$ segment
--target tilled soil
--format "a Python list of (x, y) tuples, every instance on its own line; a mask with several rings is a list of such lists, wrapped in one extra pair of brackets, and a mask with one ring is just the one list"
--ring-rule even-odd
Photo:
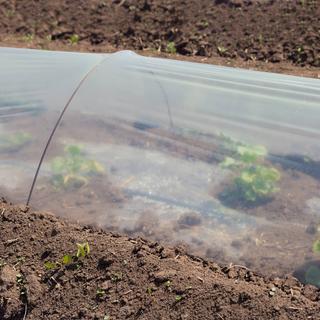
[[(310, 285), (303, 285), (291, 277), (281, 279), (263, 277), (241, 266), (221, 266), (186, 254), (185, 248), (170, 248), (140, 239), (133, 239), (106, 232), (87, 226), (67, 222), (50, 214), (30, 211), (0, 201), (0, 319), (215, 319), (320, 319), (320, 290)], [(63, 0), (46, 1), (14, 0), (0, 0), (0, 44), (57, 50), (92, 51), (106, 52), (122, 49), (133, 49), (145, 54), (250, 68), (269, 71), (319, 77), (320, 57), (320, 2), (316, 0), (283, 1), (279, 0), (108, 0), (73, 1)], [(60, 259), (67, 254), (76, 254), (76, 244), (88, 241), (91, 251), (89, 255), (80, 259), (73, 258), (72, 263), (63, 266)], [(54, 269), (47, 270), (44, 263), (60, 261)]]
[(20, 36), (27, 43), (35, 37), (40, 37), (51, 42), (86, 42), (96, 47), (109, 45), (118, 49), (153, 50), (175, 52), (185, 55), (208, 57), (220, 56), (235, 59), (272, 62), (276, 63), (288, 61), (297, 65), (320, 67), (320, 2), (316, 0), (294, 0), (290, 1), (276, 0), (123, 0), (81, 0), (77, 1), (59, 0), (50, 1), (10, 0), (0, 0), (0, 37), (5, 38), (7, 34)]
[[(133, 239), (102, 231), (89, 226), (83, 226), (67, 222), (47, 213), (34, 212), (2, 202), (0, 208), (0, 319), (169, 319), (304, 319), (319, 319), (320, 303), (320, 290), (310, 285), (303, 286), (295, 278), (273, 279), (264, 278), (243, 267), (231, 265), (223, 267), (190, 255), (186, 255), (183, 248), (169, 248), (141, 239)], [(60, 259), (65, 255), (74, 255), (76, 251), (76, 244), (88, 241), (91, 253), (81, 258), (73, 258), (71, 263), (63, 264)], [(46, 262), (58, 262), (54, 268), (48, 270), (45, 266)]]

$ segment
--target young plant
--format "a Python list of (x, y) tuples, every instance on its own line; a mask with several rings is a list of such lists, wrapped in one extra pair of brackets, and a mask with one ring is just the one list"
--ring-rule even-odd
[(79, 35), (75, 34), (73, 34), (71, 35), (69, 40), (72, 45), (78, 44), (79, 40), (80, 40)]
[(174, 54), (176, 54), (177, 50), (174, 42), (168, 42), (166, 48), (167, 53)]
[(90, 254), (90, 247), (88, 242), (83, 242), (85, 243), (77, 243), (77, 250), (76, 254), (72, 255), (68, 254), (64, 255), (60, 260), (56, 262), (48, 261), (44, 263), (45, 268), (48, 270), (59, 268), (62, 266), (67, 266), (82, 259), (86, 257)]
[(80, 188), (88, 183), (91, 176), (101, 174), (105, 171), (103, 167), (98, 161), (87, 159), (80, 146), (74, 145), (70, 145), (65, 147), (65, 155), (62, 157), (57, 157), (52, 160), (51, 164), (51, 168), (53, 172), (52, 181), (53, 185), (58, 189)]
[(255, 203), (265, 199), (279, 190), (276, 186), (276, 182), (280, 180), (280, 174), (278, 170), (273, 167), (262, 164), (267, 153), (266, 147), (260, 146), (252, 146), (239, 144), (234, 146), (235, 148), (233, 153), (234, 157), (226, 157), (221, 164), (221, 167), (230, 169), (235, 172), (235, 177), (233, 181), (233, 187), (228, 191), (233, 195), (237, 195), (238, 198), (248, 203)]
[(219, 54), (219, 55), (223, 56), (227, 51), (227, 49), (223, 46), (217, 46), (217, 50)]
[(78, 248), (76, 255), (77, 258), (84, 258), (88, 255), (90, 254), (90, 248), (88, 242), (84, 242), (86, 243), (79, 243), (75, 244), (77, 245), (77, 250)]
[(105, 294), (106, 293), (104, 289), (98, 288), (96, 291), (96, 297), (99, 298), (103, 298)]
[(32, 140), (32, 136), (30, 133), (22, 132), (15, 132), (17, 133), (10, 134), (0, 135), (0, 152), (13, 152), (18, 150), (23, 147)]
[[(305, 274), (305, 279), (306, 283), (311, 284), (319, 288), (320, 288), (320, 268), (316, 265), (318, 264), (312, 264), (306, 269)], [(319, 254), (320, 252), (320, 239), (317, 239), (313, 244), (312, 249), (315, 254)]]
[(318, 253), (319, 255), (320, 251), (320, 239), (316, 240), (313, 244), (313, 247), (312, 248), (314, 253)]
[(34, 34), (26, 34), (26, 35), (22, 37), (22, 40), (26, 42), (32, 42), (34, 39)]

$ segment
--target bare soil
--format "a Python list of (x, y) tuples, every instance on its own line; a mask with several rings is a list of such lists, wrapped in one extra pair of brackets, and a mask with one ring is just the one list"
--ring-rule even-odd
[[(134, 239), (121, 236), (90, 227), (71, 223), (44, 212), (34, 212), (22, 207), (18, 207), (2, 202), (0, 206), (0, 319), (30, 319), (205, 319), (304, 319), (319, 319), (320, 306), (318, 302), (320, 295), (319, 289), (309, 285), (304, 286), (291, 276), (284, 279), (272, 278), (264, 278), (244, 267), (231, 265), (222, 267), (185, 253), (183, 248), (169, 248), (141, 239)], [(62, 256), (76, 253), (76, 243), (81, 243), (88, 241), (91, 250), (89, 255), (68, 265), (62, 265), (50, 270), (45, 269), (45, 262), (61, 261)]]
[[(318, 77), (320, 64), (320, 3), (316, 0), (294, 0), (290, 1), (274, 0), (201, 0), (190, 0), (186, 1), (176, 0), (122, 0), (105, 1), (97, 0), (72, 2), (64, 0), (46, 1), (12, 0), (8, 1), (0, 0), (0, 38), (2, 45), (8, 45), (46, 48), (70, 50), (111, 51), (123, 49), (131, 49), (153, 55), (165, 55), (173, 51), (167, 48), (169, 43), (173, 44), (176, 53), (184, 57), (193, 57), (198, 61), (274, 71)], [(74, 35), (79, 37), (72, 41)]]

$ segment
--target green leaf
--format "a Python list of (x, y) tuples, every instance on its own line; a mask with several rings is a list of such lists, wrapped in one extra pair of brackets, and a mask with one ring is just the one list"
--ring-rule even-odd
[(51, 167), (52, 171), (56, 174), (60, 174), (65, 170), (66, 162), (65, 164), (65, 159), (62, 157), (57, 157), (53, 159), (51, 163)]
[(62, 263), (65, 265), (72, 263), (73, 260), (71, 255), (64, 255), (62, 258)]
[(312, 246), (313, 252), (318, 253), (320, 253), (320, 239), (316, 240), (313, 244), (313, 248)]
[(101, 298), (102, 297), (105, 295), (105, 290), (100, 288), (98, 288), (96, 292), (96, 295)]
[(238, 162), (234, 159), (230, 157), (226, 157), (222, 163), (220, 164), (222, 168), (227, 168), (234, 167)]
[(262, 157), (267, 155), (267, 150), (264, 146), (260, 145), (258, 145), (252, 146), (249, 145), (245, 146), (239, 146), (237, 149), (239, 154), (241, 155), (247, 153), (254, 154)]
[(248, 170), (243, 170), (240, 176), (241, 180), (246, 183), (252, 183), (254, 181), (255, 175), (253, 174)]
[(54, 269), (57, 267), (57, 263), (48, 261), (44, 263), (45, 268), (49, 270)]
[(79, 258), (82, 257), (86, 257), (90, 252), (90, 248), (88, 242), (86, 242), (81, 244), (79, 243), (75, 244), (77, 245), (77, 250), (78, 248), (76, 256)]
[(266, 148), (263, 146), (258, 145), (256, 146), (248, 146), (250, 145), (243, 146), (241, 145), (237, 147), (237, 153), (241, 156), (241, 160), (244, 162), (249, 163), (255, 162), (260, 156), (260, 158), (266, 156), (267, 152)]
[(90, 248), (88, 242), (86, 242), (85, 245), (85, 249), (87, 254), (90, 254)]
[(94, 173), (104, 173), (104, 171), (105, 171), (103, 166), (98, 162), (94, 160), (89, 160), (88, 163), (89, 172)]
[(77, 189), (87, 184), (90, 179), (89, 175), (97, 174), (101, 174), (105, 172), (104, 168), (99, 162), (90, 159), (86, 159), (86, 155), (82, 151), (82, 147), (78, 145), (67, 145), (64, 150), (65, 150), (65, 154), (63, 157), (59, 156), (54, 158), (51, 163), (51, 167), (53, 172), (53, 175), (51, 179), (54, 186), (58, 188), (62, 188), (66, 189), (70, 188)]
[(82, 148), (80, 146), (76, 145), (70, 145), (65, 148), (65, 152), (66, 152), (73, 156), (77, 156), (81, 155), (82, 151)]

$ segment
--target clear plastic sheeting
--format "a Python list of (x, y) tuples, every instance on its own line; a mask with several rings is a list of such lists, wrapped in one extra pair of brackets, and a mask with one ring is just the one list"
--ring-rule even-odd
[(318, 226), (320, 222), (320, 125), (320, 84), (318, 80), (153, 58), (142, 57), (131, 52), (121, 52), (108, 55), (59, 53), (4, 49), (0, 53), (0, 81), (7, 90), (0, 91), (0, 134), (0, 173), (3, 192), (17, 201), (23, 200), (30, 191), (31, 182), (45, 145), (65, 105), (81, 84), (61, 120), (44, 156), (31, 198), (31, 205), (39, 209), (51, 210), (61, 215), (105, 228), (174, 245), (183, 243), (190, 252), (223, 262), (231, 262), (265, 272), (279, 275), (295, 271), (302, 281), (320, 285), (320, 271), (313, 262), (317, 257)]
[(18, 202), (26, 202), (35, 171), (50, 134), (67, 100), (78, 84), (81, 78), (105, 57), (100, 55), (90, 55), (70, 53), (61, 53), (22, 49), (1, 48), (0, 53), (0, 165), (1, 189), (6, 189), (6, 194)]

